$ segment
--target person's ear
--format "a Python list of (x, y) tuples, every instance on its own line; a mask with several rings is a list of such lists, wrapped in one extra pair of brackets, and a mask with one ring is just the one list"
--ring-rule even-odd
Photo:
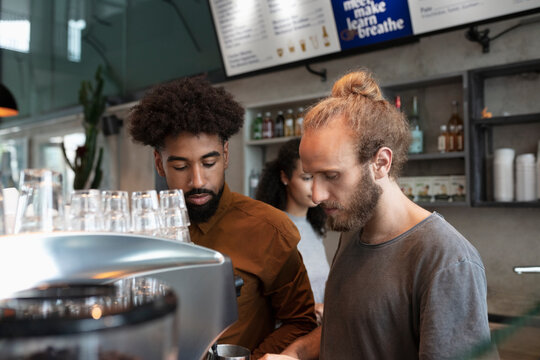
[(288, 185), (288, 182), (289, 180), (283, 170), (281, 170), (280, 173), (280, 178), (282, 183), (286, 186)]
[(227, 141), (224, 142), (223, 150), (224, 168), (225, 169), (229, 168), (228, 167), (229, 161), (229, 142)]
[(373, 158), (371, 163), (371, 167), (375, 180), (377, 180), (387, 176), (391, 168), (393, 154), (391, 149), (387, 147), (381, 147), (377, 152)]
[(158, 151), (154, 149), (154, 156), (155, 166), (158, 173), (161, 177), (165, 177), (165, 173), (163, 167), (161, 155)]

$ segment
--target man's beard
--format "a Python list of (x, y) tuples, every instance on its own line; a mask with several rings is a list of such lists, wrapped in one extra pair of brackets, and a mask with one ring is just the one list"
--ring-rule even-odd
[(355, 229), (361, 229), (372, 218), (377, 204), (382, 193), (382, 188), (371, 179), (368, 167), (365, 167), (362, 176), (356, 185), (354, 193), (352, 194), (350, 204), (344, 206), (336, 202), (321, 203), (322, 207), (337, 208), (343, 213), (341, 217), (336, 217), (328, 216), (327, 220), (327, 224), (333, 231), (346, 232)]
[(185, 194), (186, 200), (190, 195), (202, 194), (207, 193), (211, 195), (211, 199), (207, 203), (200, 205), (196, 205), (186, 201), (190, 222), (195, 223), (203, 223), (208, 221), (216, 212), (218, 208), (220, 200), (223, 194), (224, 186), (220, 190), (218, 194), (210, 190), (203, 188), (193, 189)]

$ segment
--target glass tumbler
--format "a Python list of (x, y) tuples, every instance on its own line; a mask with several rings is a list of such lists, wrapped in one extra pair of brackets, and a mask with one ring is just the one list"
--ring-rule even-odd
[(190, 243), (189, 228), (188, 228), (190, 224), (187, 210), (182, 190), (164, 190), (160, 192), (160, 216), (162, 228), (162, 236), (183, 242)]
[(47, 169), (26, 169), (21, 172), (19, 188), (20, 193), (17, 205), (17, 209), (15, 219), (14, 233), (33, 232), (49, 232), (64, 229), (64, 220), (62, 192), (62, 179), (61, 174)]
[(103, 213), (103, 230), (109, 232), (113, 232), (126, 233), (130, 231), (130, 215), (128, 205), (128, 193), (125, 191), (115, 191), (107, 190), (101, 192), (101, 197)]
[(138, 191), (132, 193), (131, 202), (132, 231), (133, 233), (151, 236), (160, 236), (159, 208), (156, 190), (148, 190), (146, 191)]
[(71, 202), (69, 210), (68, 223), (68, 229), (76, 231), (102, 231), (102, 221), (101, 223), (102, 216), (100, 191), (95, 189), (90, 189), (88, 190), (74, 190), (71, 195)]
[(5, 218), (4, 209), (3, 192), (3, 188), (1, 182), (0, 185), (0, 236), (8, 233), (7, 231)]

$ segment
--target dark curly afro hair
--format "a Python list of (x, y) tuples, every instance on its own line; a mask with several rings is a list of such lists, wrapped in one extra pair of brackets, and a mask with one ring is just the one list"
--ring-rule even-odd
[(137, 105), (132, 108), (128, 117), (129, 125), (129, 131), (134, 141), (151, 146), (158, 150), (163, 148), (165, 139), (170, 136), (174, 137), (183, 132), (188, 132), (196, 135), (201, 133), (212, 134), (218, 134), (222, 140), (226, 141), (242, 127), (244, 119), (244, 109), (233, 99), (232, 95), (220, 87), (213, 87), (208, 81), (201, 77), (183, 78), (155, 86), (147, 92)]

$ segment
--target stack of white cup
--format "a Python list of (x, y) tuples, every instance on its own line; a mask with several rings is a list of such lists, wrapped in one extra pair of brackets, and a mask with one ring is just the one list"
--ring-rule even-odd
[(514, 165), (515, 150), (510, 148), (502, 148), (495, 150), (494, 155), (493, 177), (494, 193), (494, 197), (495, 201), (508, 202), (514, 200), (514, 173), (513, 169)]
[(535, 201), (537, 197), (536, 194), (536, 173), (535, 156), (531, 153), (525, 153), (527, 154), (522, 154), (516, 157), (516, 201)]
[(540, 200), (540, 139), (538, 142), (537, 152), (536, 167), (536, 173), (537, 191), (537, 199)]

